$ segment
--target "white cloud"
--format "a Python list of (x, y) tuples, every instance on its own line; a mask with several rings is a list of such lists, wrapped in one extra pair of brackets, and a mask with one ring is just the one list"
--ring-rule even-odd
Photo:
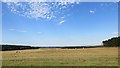
[(95, 10), (90, 10), (89, 12), (93, 14), (95, 13)]

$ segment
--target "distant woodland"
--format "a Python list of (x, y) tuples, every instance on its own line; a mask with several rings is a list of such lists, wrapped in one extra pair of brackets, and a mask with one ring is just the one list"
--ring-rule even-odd
[(120, 46), (120, 36), (118, 37), (114, 37), (110, 39), (103, 41), (103, 46), (108, 47), (116, 47)]
[(19, 50), (32, 49), (38, 49), (40, 47), (34, 47), (28, 46), (16, 45), (2, 45), (2, 51), (6, 51), (13, 50)]

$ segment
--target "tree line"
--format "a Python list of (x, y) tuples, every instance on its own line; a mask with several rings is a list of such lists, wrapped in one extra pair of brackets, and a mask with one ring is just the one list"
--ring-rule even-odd
[(106, 40), (102, 42), (103, 44), (103, 46), (108, 47), (116, 47), (120, 46), (120, 36), (118, 37), (114, 37), (110, 39)]
[(32, 49), (37, 49), (41, 47), (34, 47), (28, 46), (16, 45), (0, 45), (2, 48), (3, 49), (0, 48), (2, 51), (6, 51), (15, 50), (19, 50)]

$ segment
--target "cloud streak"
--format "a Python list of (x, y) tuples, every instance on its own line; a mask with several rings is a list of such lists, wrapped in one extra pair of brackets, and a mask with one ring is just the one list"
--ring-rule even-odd
[(58, 23), (61, 24), (62, 24), (66, 21), (63, 20)]
[(8, 29), (11, 31), (15, 31), (15, 29)]
[(7, 29), (10, 31), (22, 32), (23, 33), (28, 32), (25, 30), (19, 30), (11, 28), (12, 29)]

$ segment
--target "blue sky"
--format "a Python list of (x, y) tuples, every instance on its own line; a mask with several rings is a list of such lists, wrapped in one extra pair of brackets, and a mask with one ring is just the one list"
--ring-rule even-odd
[[(5, 3), (2, 4), (2, 31), (3, 37), (2, 35), (3, 42), (2, 40), (3, 43), (20, 44), (41, 45), (40, 46), (45, 45), (43, 46), (53, 45), (57, 45), (61, 46), (68, 45), (97, 45), (102, 44), (102, 41), (109, 38), (117, 36), (118, 26), (118, 7), (117, 3), (107, 2), (82, 2), (78, 4), (70, 4), (63, 6), (64, 5), (56, 6), (50, 5), (50, 7), (47, 6), (47, 8), (52, 8), (52, 10), (50, 10), (46, 9), (46, 6), (41, 8), (38, 7), (33, 10), (39, 9), (40, 11), (41, 12), (37, 12), (33, 13), (34, 14), (29, 13), (25, 15), (25, 12), (30, 11), (26, 9), (29, 8), (27, 4), (27, 8), (26, 8), (23, 13), (23, 9), (18, 8), (12, 5), (11, 7), (9, 4), (9, 6)], [(47, 15), (48, 16), (43, 16), (39, 13), (43, 13)], [(13, 8), (17, 10), (15, 10), (13, 12)], [(50, 11), (49, 13), (48, 15), (48, 11)], [(41, 10), (42, 8), (42, 12)], [(51, 19), (50, 17), (51, 15)]]

